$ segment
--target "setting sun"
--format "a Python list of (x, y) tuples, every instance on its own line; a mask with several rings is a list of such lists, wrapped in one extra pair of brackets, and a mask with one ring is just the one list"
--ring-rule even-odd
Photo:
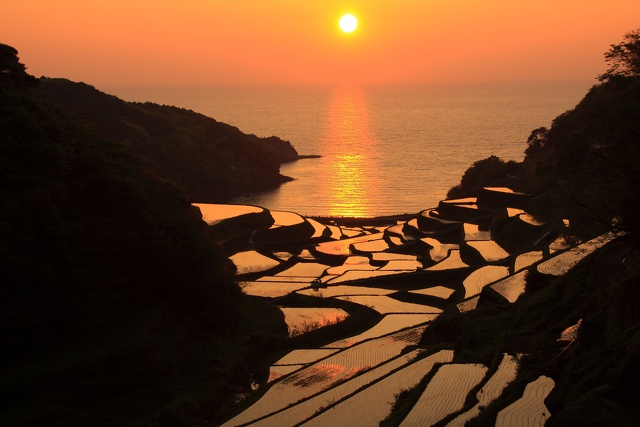
[(346, 33), (350, 33), (354, 31), (357, 27), (358, 25), (358, 21), (356, 17), (354, 15), (350, 14), (346, 14), (341, 17), (341, 18), (339, 22), (339, 26), (342, 31)]

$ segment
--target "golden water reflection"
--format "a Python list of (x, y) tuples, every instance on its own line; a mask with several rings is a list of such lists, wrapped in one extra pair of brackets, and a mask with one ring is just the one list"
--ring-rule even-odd
[(371, 205), (376, 197), (378, 181), (375, 173), (377, 169), (377, 142), (371, 128), (368, 100), (364, 91), (357, 88), (338, 88), (333, 95), (328, 114), (327, 131), (322, 146), (323, 166), (327, 172), (326, 185), (322, 186), (322, 197), (327, 200), (330, 207), (330, 215), (353, 217), (368, 216)]

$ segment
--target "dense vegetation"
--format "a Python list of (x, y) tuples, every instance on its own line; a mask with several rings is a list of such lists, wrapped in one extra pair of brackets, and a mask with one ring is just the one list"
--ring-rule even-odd
[(638, 231), (639, 208), (640, 148), (640, 55), (640, 30), (628, 34), (622, 43), (612, 46), (606, 57), (611, 62), (609, 71), (600, 76), (601, 84), (595, 85), (575, 108), (557, 117), (548, 129), (544, 127), (533, 130), (527, 142), (525, 159), (519, 163), (512, 161), (506, 162), (494, 156), (477, 162), (465, 172), (460, 185), (451, 189), (447, 197), (455, 198), (474, 196), (484, 186), (506, 186), (538, 196), (537, 202), (527, 209), (542, 216), (558, 212), (570, 220), (572, 234), (581, 237), (592, 237), (606, 230), (623, 228)]
[(101, 137), (131, 148), (155, 173), (168, 178), (182, 186), (194, 202), (222, 202), (231, 195), (243, 192), (272, 189), (290, 179), (279, 173), (280, 164), (298, 159), (298, 154), (290, 143), (274, 136), (261, 138), (243, 133), (237, 128), (189, 110), (150, 103), (131, 103), (99, 91), (92, 86), (63, 79), (41, 78), (38, 84), (31, 89), (31, 93), (71, 109), (94, 126)]
[[(632, 390), (640, 380), (638, 365), (640, 358), (640, 249), (638, 245), (638, 179), (640, 155), (640, 30), (627, 35), (623, 44), (613, 45), (606, 57), (611, 67), (576, 107), (555, 119), (550, 129), (538, 128), (531, 133), (523, 163), (505, 162), (495, 156), (474, 163), (465, 174), (460, 184), (449, 192), (450, 197), (476, 196), (482, 186), (504, 185), (537, 195), (530, 207), (540, 216), (561, 215), (571, 220), (570, 235), (582, 240), (609, 230), (625, 231), (627, 235), (585, 260), (567, 275), (557, 278), (529, 272), (525, 293), (516, 304), (506, 307), (486, 302), (476, 310), (462, 314), (455, 310), (445, 312), (426, 330), (422, 345), (446, 345), (455, 349), (457, 358), (462, 362), (473, 361), (495, 366), (504, 352), (523, 354), (518, 379), (508, 387), (504, 397), (485, 409), (473, 425), (493, 425), (498, 410), (521, 396), (525, 385), (540, 375), (551, 376), (557, 384), (546, 403), (552, 414), (547, 425), (639, 425), (640, 416)], [(581, 325), (575, 342), (557, 342), (561, 332), (579, 321)], [(408, 393), (405, 399), (412, 399), (413, 393)]]
[[(233, 281), (233, 267), (209, 234), (209, 230), (181, 187), (158, 175), (127, 140), (106, 139), (98, 127), (76, 114), (32, 94), (39, 81), (28, 74), (11, 46), (0, 45), (0, 155), (2, 182), (0, 189), (0, 269), (2, 275), (0, 295), (1, 366), (0, 415), (3, 424), (74, 425), (103, 425), (190, 421), (213, 418), (223, 403), (233, 395), (225, 387), (250, 381), (248, 367), (274, 336), (287, 334), (277, 310), (243, 296)], [(123, 106), (143, 116), (160, 107)], [(251, 339), (259, 328), (262, 340)], [(164, 119), (158, 115), (150, 127)]]

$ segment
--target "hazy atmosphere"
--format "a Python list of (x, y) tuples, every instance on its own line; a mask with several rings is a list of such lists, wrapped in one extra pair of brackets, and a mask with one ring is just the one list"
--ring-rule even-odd
[[(136, 0), (0, 0), (0, 40), (17, 48), (32, 75), (60, 76), (96, 85), (147, 84), (197, 85), (226, 84), (319, 84), (563, 80), (591, 79), (604, 70), (602, 55), (610, 45), (638, 23), (640, 4), (637, 0), (507, 0), (283, 1), (231, 1), (209, 0), (166, 1)], [(358, 17), (359, 25), (353, 33), (342, 33), (338, 26), (339, 17), (348, 11)]]

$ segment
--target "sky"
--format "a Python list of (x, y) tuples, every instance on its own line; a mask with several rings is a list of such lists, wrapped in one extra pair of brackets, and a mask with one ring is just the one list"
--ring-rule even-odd
[[(399, 84), (408, 83), (581, 80), (593, 80), (607, 68), (603, 56), (612, 44), (621, 42), (625, 34), (640, 27), (640, 0), (376, 0), (362, 1), (306, 0), (0, 0), (0, 42), (17, 48), (20, 59), (34, 76), (62, 77), (95, 85), (217, 85), (256, 84)], [(339, 29), (338, 21), (345, 12), (357, 16), (359, 27), (348, 35)]]

